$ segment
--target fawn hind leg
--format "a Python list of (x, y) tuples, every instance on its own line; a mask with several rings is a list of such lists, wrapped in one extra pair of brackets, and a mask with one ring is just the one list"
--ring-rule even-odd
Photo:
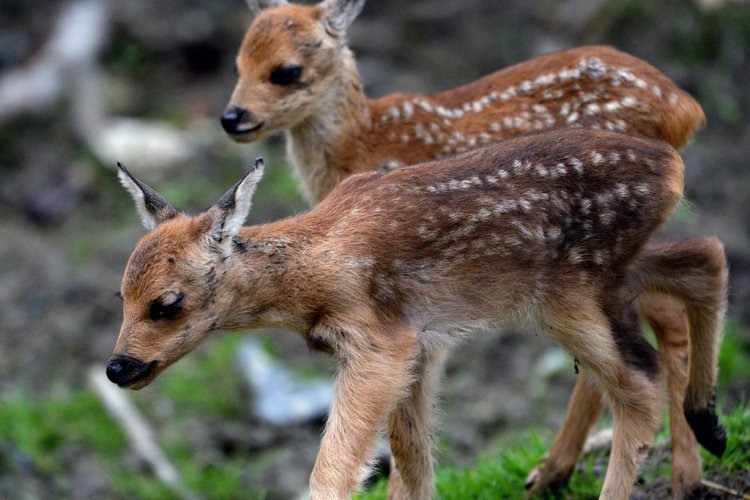
[(632, 307), (623, 301), (614, 299), (602, 307), (596, 298), (578, 296), (574, 297), (559, 297), (549, 308), (549, 327), (553, 337), (575, 356), (586, 370), (582, 372), (599, 386), (609, 401), (614, 416), (614, 427), (612, 449), (601, 498), (627, 498), (636, 479), (638, 468), (654, 441), (661, 419), (663, 400), (661, 381), (661, 367), (655, 352), (643, 338), (639, 331), (637, 318)]
[(542, 459), (541, 463), (530, 472), (526, 479), (525, 486), (530, 494), (539, 494), (547, 488), (556, 488), (567, 482), (571, 475), (590, 431), (600, 416), (604, 407), (604, 402), (598, 388), (586, 376), (579, 376), (569, 403), (566, 418), (547, 456)]
[(684, 402), (688, 379), (689, 326), (684, 305), (676, 299), (663, 295), (647, 294), (639, 297), (639, 309), (652, 328), (666, 369), (670, 420), (670, 430), (672, 450), (672, 498), (684, 498), (701, 482), (701, 461), (698, 443), (684, 415)]
[(387, 429), (392, 455), (392, 464), (388, 487), (388, 500), (411, 499), (415, 500), (430, 499), (434, 494), (433, 463), (432, 458), (430, 424), (437, 383), (442, 369), (442, 352), (422, 353), (422, 355), (415, 367), (415, 381), (410, 388), (407, 396), (399, 404), (388, 417)]

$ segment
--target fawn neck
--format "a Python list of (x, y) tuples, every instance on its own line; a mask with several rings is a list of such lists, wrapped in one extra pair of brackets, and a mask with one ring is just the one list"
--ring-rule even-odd
[(360, 159), (366, 157), (368, 148), (365, 135), (372, 125), (370, 111), (353, 55), (348, 48), (343, 48), (335, 82), (319, 99), (318, 113), (311, 116), (294, 128), (287, 130), (287, 149), (297, 176), (302, 182), (303, 193), (310, 202), (315, 203), (321, 199), (346, 177), (363, 169), (356, 168), (362, 163)]
[[(315, 250), (313, 233), (292, 219), (266, 225), (243, 228), (234, 240), (234, 251), (225, 262), (225, 271), (219, 275), (226, 283), (218, 283), (216, 289), (226, 289), (224, 314), (220, 327), (227, 329), (240, 329), (272, 326), (281, 327), (304, 334), (309, 328), (319, 306), (331, 292), (327, 286), (326, 274), (334, 275), (314, 254)], [(313, 290), (307, 284), (315, 282), (316, 286)]]

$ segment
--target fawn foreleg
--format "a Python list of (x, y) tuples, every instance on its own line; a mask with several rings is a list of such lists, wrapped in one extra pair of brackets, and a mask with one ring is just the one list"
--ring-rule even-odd
[(337, 356), (340, 361), (335, 397), (329, 416), (319, 452), (310, 480), (310, 496), (312, 500), (348, 499), (361, 480), (367, 462), (371, 456), (379, 426), (402, 399), (413, 382), (413, 367), (418, 347), (415, 332), (402, 325), (387, 327), (375, 327), (359, 338), (356, 334), (347, 333), (337, 346)]

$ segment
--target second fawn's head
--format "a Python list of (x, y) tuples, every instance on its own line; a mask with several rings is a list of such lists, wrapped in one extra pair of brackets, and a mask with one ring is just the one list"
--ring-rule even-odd
[(238, 81), (220, 123), (231, 138), (239, 142), (252, 142), (272, 132), (295, 127), (307, 118), (323, 111), (320, 107), (325, 101), (324, 96), (335, 89), (340, 79), (342, 61), (350, 59), (341, 55), (349, 52), (344, 42), (345, 30), (362, 9), (365, 0), (327, 0), (315, 5), (290, 5), (284, 0), (247, 0), (250, 6), (257, 14), (246, 34), (236, 60)]
[[(120, 291), (123, 301), (123, 322), (107, 371), (109, 379), (120, 386), (136, 389), (146, 386), (163, 370), (192, 350), (212, 331), (233, 326), (225, 321), (230, 316), (236, 316), (237, 311), (229, 311), (233, 304), (230, 287), (220, 286), (225, 280), (226, 263), (235, 251), (235, 238), (240, 230), (250, 209), (252, 196), (263, 171), (263, 161), (259, 159), (252, 170), (208, 210), (194, 217), (186, 216), (148, 186), (131, 175), (123, 166), (118, 164), (121, 183), (131, 193), (144, 224), (151, 232), (142, 238), (131, 255), (124, 274)], [(259, 297), (249, 297), (249, 310), (240, 312), (245, 323), (252, 324), (254, 298), (263, 303), (262, 295), (272, 288), (259, 275), (257, 288)]]

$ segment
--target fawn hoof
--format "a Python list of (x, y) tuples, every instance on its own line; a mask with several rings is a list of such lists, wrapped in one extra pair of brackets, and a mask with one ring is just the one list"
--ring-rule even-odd
[(723, 455), (726, 449), (727, 438), (725, 429), (720, 423), (713, 404), (708, 407), (698, 410), (685, 410), (685, 416), (688, 423), (692, 429), (698, 442), (707, 450), (715, 456), (720, 457)]
[(539, 494), (548, 489), (554, 491), (565, 485), (568, 481), (573, 472), (574, 466), (566, 467), (560, 467), (550, 463), (545, 459), (527, 475), (524, 486), (527, 491), (527, 496), (532, 495)]

